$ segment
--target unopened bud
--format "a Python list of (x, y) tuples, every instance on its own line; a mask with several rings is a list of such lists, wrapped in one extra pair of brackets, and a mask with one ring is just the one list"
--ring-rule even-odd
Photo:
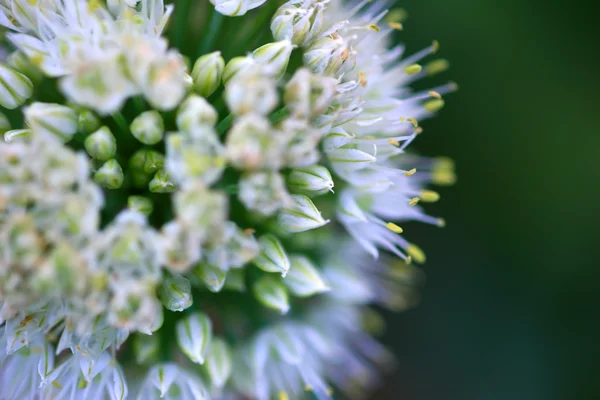
[(90, 156), (98, 160), (105, 161), (115, 157), (117, 146), (116, 140), (110, 129), (107, 127), (103, 127), (90, 135), (85, 139), (84, 144), (86, 150)]
[(141, 149), (136, 152), (130, 159), (130, 167), (135, 170), (142, 172), (146, 174), (153, 174), (164, 168), (165, 162), (165, 156), (157, 151), (146, 149)]
[(145, 197), (141, 196), (130, 196), (128, 199), (128, 208), (141, 213), (145, 215), (150, 215), (153, 210), (153, 204), (151, 200)]
[(211, 127), (211, 128), (215, 126), (218, 120), (218, 114), (214, 107), (203, 98), (195, 95), (190, 95), (178, 109), (176, 124), (180, 130), (190, 135), (194, 135), (194, 132)]
[(263, 216), (267, 217), (273, 215), (280, 209), (290, 203), (290, 197), (286, 189), (283, 177), (277, 172), (258, 172), (243, 175), (239, 183), (239, 190), (238, 197), (244, 206), (249, 210), (254, 211)]
[(177, 322), (176, 327), (176, 338), (180, 349), (191, 361), (197, 364), (204, 364), (206, 354), (212, 338), (212, 324), (210, 318), (206, 315), (202, 313), (194, 313)]
[(331, 191), (334, 187), (334, 183), (330, 173), (325, 167), (316, 164), (315, 166), (293, 170), (287, 178), (287, 185), (291, 192), (295, 194), (303, 194), (311, 197), (321, 195)]
[(320, 212), (309, 198), (303, 195), (293, 195), (291, 205), (283, 209), (280, 213), (278, 219), (279, 225), (286, 231), (292, 233), (301, 232), (318, 228), (328, 223), (330, 221), (323, 219)]
[(5, 65), (0, 63), (0, 105), (8, 109), (14, 109), (25, 103), (33, 94), (33, 85), (30, 79), (26, 76)]
[(302, 68), (297, 71), (286, 85), (284, 95), (284, 102), (292, 114), (299, 118), (311, 118), (326, 111), (330, 104), (336, 92), (338, 84), (336, 79), (320, 75), (312, 74), (307, 68)]
[(283, 281), (284, 284), (293, 295), (300, 297), (306, 297), (331, 290), (325, 282), (316, 268), (305, 256), (290, 256), (290, 263), (291, 265), (289, 273)]
[(279, 241), (274, 235), (266, 234), (259, 239), (260, 253), (252, 262), (260, 269), (266, 272), (279, 273), (284, 277), (286, 276), (290, 268), (290, 262), (286, 253), (283, 247)]
[(141, 114), (132, 121), (130, 128), (130, 130), (133, 136), (142, 143), (149, 145), (156, 144), (162, 140), (164, 133), (164, 123), (160, 114), (156, 111), (148, 111)]
[(26, 122), (37, 135), (43, 135), (47, 137), (55, 137), (60, 138), (63, 142), (68, 142), (77, 131), (77, 114), (71, 108), (58, 104), (42, 103), (36, 102), (25, 108), (24, 112)]
[(253, 293), (256, 299), (262, 304), (267, 307), (281, 312), (281, 314), (286, 314), (290, 308), (288, 294), (280, 279), (272, 276), (264, 276), (253, 284)]
[(188, 308), (192, 305), (193, 301), (191, 290), (191, 284), (187, 279), (180, 275), (172, 275), (163, 280), (162, 284), (159, 290), (159, 296), (165, 308), (174, 311), (180, 312)]
[(255, 61), (250, 57), (243, 56), (239, 56), (231, 59), (226, 65), (224, 69), (222, 80), (225, 85), (233, 78), (239, 73), (245, 71), (255, 64)]
[(28, 77), (34, 85), (39, 84), (43, 77), (42, 73), (38, 67), (30, 62), (29, 58), (21, 51), (15, 51), (8, 56), (7, 60), (7, 64), (14, 69), (19, 72)]
[(119, 164), (114, 158), (105, 162), (102, 166), (94, 175), (94, 180), (100, 185), (108, 189), (117, 189), (121, 187), (124, 180), (124, 176), (122, 168)]
[(171, 193), (176, 190), (176, 186), (170, 179), (167, 173), (163, 170), (159, 170), (155, 175), (153, 179), (149, 182), (148, 187), (150, 192), (155, 193)]
[(272, 112), (277, 105), (279, 100), (275, 81), (267, 69), (263, 66), (255, 65), (246, 70), (237, 74), (235, 78), (230, 80), (227, 85), (225, 91), (225, 100), (228, 107), (231, 112), (236, 115), (241, 115), (253, 113), (265, 116)]
[(219, 51), (218, 51), (201, 56), (195, 63), (191, 74), (194, 81), (194, 91), (204, 97), (209, 97), (219, 87), (222, 78), (225, 65), (224, 59)]
[(101, 122), (97, 115), (93, 112), (89, 110), (84, 110), (79, 111), (77, 122), (77, 131), (82, 133), (89, 134), (98, 130), (101, 126)]
[(193, 272), (195, 277), (199, 279), (211, 292), (216, 293), (220, 292), (222, 289), (226, 280), (227, 275), (227, 271), (225, 271), (212, 265), (205, 263), (201, 263), (195, 268)]
[(287, 68), (292, 51), (296, 46), (292, 44), (290, 40), (282, 40), (280, 41), (266, 44), (255, 50), (252, 55), (254, 60), (265, 67), (266, 71), (276, 78), (280, 78), (285, 72)]
[(228, 380), (232, 370), (232, 353), (230, 347), (224, 339), (220, 338), (213, 338), (206, 359), (205, 367), (212, 384), (218, 388), (222, 388)]

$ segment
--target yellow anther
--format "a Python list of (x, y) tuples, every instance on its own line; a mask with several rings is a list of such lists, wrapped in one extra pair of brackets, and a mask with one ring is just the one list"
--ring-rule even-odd
[(283, 391), (280, 391), (278, 394), (278, 396), (279, 400), (289, 400), (289, 396), (288, 396), (287, 392)]
[(59, 381), (55, 380), (52, 381), (52, 386), (59, 390), (62, 389), (62, 386)]
[(453, 160), (447, 157), (438, 157), (435, 159), (435, 163), (434, 167), (435, 169), (446, 170), (452, 170), (455, 168), (455, 164)]
[(439, 111), (443, 107), (445, 103), (443, 99), (434, 99), (428, 101), (424, 103), (424, 109), (430, 112), (435, 112)]
[(358, 75), (358, 79), (361, 86), (366, 87), (367, 83), (368, 83), (366, 77), (366, 73), (364, 72), (360, 72)]
[(436, 40), (435, 39), (432, 43), (432, 53), (436, 53), (439, 49), (439, 42)]
[(418, 64), (412, 64), (404, 68), (405, 73), (409, 75), (413, 75), (418, 73), (421, 72), (422, 68), (422, 66)]
[(379, 32), (380, 30), (379, 26), (375, 24), (371, 24), (367, 26), (367, 28), (376, 32)]
[(406, 257), (405, 261), (406, 265), (411, 265), (412, 263), (412, 258), (410, 255)]
[(439, 60), (434, 60), (429, 63), (425, 66), (425, 70), (428, 75), (434, 75), (443, 72), (449, 68), (449, 63), (447, 60), (443, 59), (437, 59)]
[(80, 390), (84, 389), (88, 386), (88, 382), (84, 379), (80, 379), (78, 383), (77, 388)]
[(399, 234), (403, 233), (403, 229), (394, 223), (390, 222), (389, 221), (386, 225), (386, 229), (387, 228), (391, 231)]
[(424, 253), (419, 247), (414, 244), (409, 244), (406, 249), (406, 250), (415, 262), (422, 264), (426, 261), (426, 257)]
[(389, 22), (388, 24), (392, 29), (400, 31), (403, 30), (403, 25), (401, 23), (397, 22)]
[(407, 121), (411, 122), (416, 129), (418, 127), (418, 123), (416, 119), (414, 118), (407, 118)]
[(453, 185), (456, 181), (456, 176), (454, 172), (453, 171), (443, 170), (437, 170), (439, 171), (434, 171), (432, 175), (432, 182), (435, 184), (445, 186), (449, 185)]
[(408, 14), (406, 10), (400, 8), (396, 8), (389, 11), (385, 18), (387, 22), (395, 22), (399, 23), (404, 21), (408, 18)]
[(400, 145), (400, 142), (397, 140), (393, 138), (390, 138), (386, 141), (391, 144), (397, 147), (401, 146)]
[(399, 118), (400, 123), (401, 122), (402, 122), (406, 121), (406, 118), (402, 116)]
[(410, 170), (405, 172), (404, 175), (406, 176), (410, 176), (414, 175), (417, 171), (416, 168), (414, 168)]
[(421, 189), (420, 194), (422, 201), (427, 203), (431, 203), (439, 201), (440, 197), (440, 196), (437, 192), (430, 190), (422, 190)]
[(409, 205), (411, 206), (415, 206), (419, 203), (421, 199), (419, 197), (415, 197), (413, 198), (409, 201)]
[(430, 97), (436, 98), (437, 99), (441, 99), (441, 94), (436, 91), (429, 91), (428, 93)]
[(422, 127), (418, 127), (415, 129), (415, 133), (417, 134), (421, 134), (423, 132), (423, 128)]

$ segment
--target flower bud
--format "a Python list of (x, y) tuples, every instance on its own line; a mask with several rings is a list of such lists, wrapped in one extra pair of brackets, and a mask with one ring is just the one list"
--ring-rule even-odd
[(156, 144), (162, 140), (164, 132), (164, 123), (160, 114), (156, 111), (148, 111), (141, 114), (133, 120), (130, 126), (130, 130), (133, 136), (142, 143), (149, 145)]
[(84, 110), (80, 111), (78, 115), (77, 126), (77, 131), (82, 133), (89, 134), (98, 130), (101, 126), (101, 122), (95, 113), (89, 110)]
[(173, 199), (173, 207), (178, 219), (191, 229), (201, 232), (203, 238), (210, 233), (214, 234), (223, 229), (223, 225), (227, 218), (228, 200), (226, 194), (208, 189), (203, 185), (198, 183), (194, 185), (186, 185), (176, 193)]
[(318, 228), (328, 223), (330, 221), (323, 219), (320, 212), (309, 198), (303, 195), (292, 195), (292, 205), (283, 209), (280, 213), (278, 219), (279, 225), (286, 231), (292, 233), (301, 232)]
[(255, 65), (242, 73), (238, 73), (235, 78), (230, 81), (226, 87), (225, 92), (225, 100), (228, 107), (231, 112), (236, 115), (241, 115), (253, 113), (267, 116), (276, 107), (279, 100), (275, 80), (270, 77), (268, 71), (263, 67)]
[(320, 75), (312, 74), (307, 68), (302, 68), (297, 71), (286, 85), (284, 95), (284, 102), (292, 114), (298, 118), (312, 118), (325, 112), (329, 106), (333, 98), (336, 93), (338, 84), (336, 79)]
[(286, 253), (283, 247), (279, 241), (274, 235), (266, 234), (259, 239), (260, 253), (252, 262), (259, 268), (265, 272), (278, 273), (285, 277), (290, 268), (290, 262)]
[(290, 204), (290, 197), (286, 189), (283, 177), (277, 172), (258, 172), (243, 175), (239, 183), (239, 189), (238, 198), (247, 209), (255, 212), (265, 217), (273, 215), (281, 208)]
[(271, 24), (271, 30), (275, 39), (277, 40), (290, 39), (294, 45), (302, 46), (309, 42), (322, 31), (324, 20), (323, 13), (325, 6), (325, 2), (317, 1), (313, 1), (307, 2), (289, 2), (278, 9), (273, 18)]
[(31, 63), (29, 59), (23, 52), (19, 51), (15, 51), (8, 56), (7, 60), (7, 64), (14, 69), (19, 72), (28, 77), (32, 82), (35, 85), (39, 84), (43, 77), (42, 73), (38, 67)]
[(151, 200), (145, 197), (141, 196), (128, 196), (128, 207), (132, 210), (136, 211), (147, 216), (151, 214), (153, 210), (153, 204)]
[(194, 82), (194, 91), (204, 97), (209, 97), (219, 87), (223, 74), (225, 63), (220, 51), (216, 51), (202, 56), (195, 62), (191, 75)]
[(94, 176), (94, 180), (100, 185), (108, 189), (117, 189), (121, 187), (123, 183), (124, 179), (123, 171), (121, 167), (118, 162), (114, 159), (110, 159), (103, 164), (100, 169), (95, 172)]
[(262, 5), (267, 0), (209, 0), (215, 7), (216, 11), (224, 15), (233, 16), (240, 16), (245, 14), (249, 11)]
[(212, 384), (218, 388), (223, 388), (232, 371), (232, 353), (230, 347), (224, 339), (220, 338), (213, 338), (206, 359), (205, 367)]
[(170, 51), (167, 55), (160, 58), (160, 61), (153, 64), (150, 69), (147, 83), (143, 87), (145, 96), (152, 107), (162, 111), (169, 111), (175, 108), (182, 100), (188, 89), (186, 66), (181, 56), (175, 51)]
[(222, 78), (223, 84), (227, 85), (227, 83), (239, 73), (245, 71), (255, 64), (255, 61), (250, 57), (243, 56), (239, 56), (231, 59), (226, 65), (224, 69)]
[(291, 266), (288, 274), (283, 283), (293, 295), (300, 297), (306, 297), (331, 290), (327, 284), (326, 284), (318, 271), (310, 261), (305, 256), (290, 256), (290, 262)]
[(4, 135), (3, 134), (11, 129), (10, 121), (8, 119), (1, 111), (0, 113), (0, 135)]
[(339, 36), (332, 35), (317, 40), (311, 44), (304, 54), (304, 64), (310, 68), (315, 73), (337, 76), (353, 69), (356, 62), (356, 57), (355, 52), (347, 42)]
[(205, 314), (196, 312), (188, 316), (177, 322), (176, 327), (176, 338), (180, 349), (191, 361), (197, 364), (204, 364), (206, 354), (212, 338), (212, 324), (210, 318)]
[(253, 284), (253, 293), (255, 297), (260, 303), (269, 308), (280, 311), (282, 314), (286, 314), (290, 309), (287, 291), (279, 279), (272, 276), (264, 276)]
[(178, 109), (176, 122), (179, 129), (184, 132), (190, 135), (194, 135), (194, 132), (210, 127), (214, 127), (218, 120), (218, 114), (214, 107), (202, 97), (194, 95), (190, 95)]
[(153, 174), (164, 168), (165, 162), (165, 156), (162, 154), (156, 151), (148, 149), (141, 149), (136, 152), (130, 159), (130, 167), (135, 170), (142, 172), (146, 174)]
[(205, 285), (211, 292), (216, 293), (220, 292), (224, 285), (228, 272), (207, 263), (201, 263), (195, 268), (193, 272), (195, 277)]
[(190, 267), (200, 259), (202, 253), (201, 249), (201, 245), (203, 241), (203, 236), (195, 230), (190, 229), (178, 220), (172, 220), (163, 226), (161, 231), (165, 249), (165, 257), (166, 255), (165, 267), (173, 272), (182, 273), (187, 272)]
[(47, 137), (55, 137), (60, 138), (63, 142), (68, 142), (77, 131), (77, 114), (71, 108), (58, 104), (42, 103), (36, 102), (25, 108), (24, 112), (26, 121), (36, 135), (43, 135)]
[(30, 79), (24, 75), (5, 65), (0, 63), (0, 105), (8, 109), (14, 109), (25, 103), (33, 94), (33, 85)]
[(279, 169), (282, 165), (285, 147), (285, 143), (282, 140), (285, 136), (274, 130), (267, 119), (256, 115), (249, 115), (240, 118), (231, 129), (226, 140), (226, 150), (227, 158), (233, 166), (241, 170), (274, 169)]
[(180, 312), (188, 308), (193, 304), (193, 300), (191, 290), (191, 284), (187, 279), (180, 275), (172, 275), (162, 280), (162, 284), (159, 290), (159, 296), (164, 307), (172, 311)]
[(155, 193), (173, 193), (176, 189), (176, 185), (172, 182), (167, 173), (163, 170), (159, 170), (155, 175), (153, 179), (149, 182), (148, 187), (150, 192)]
[(136, 361), (140, 365), (148, 363), (149, 364), (158, 359), (160, 347), (159, 335), (153, 335), (137, 334), (134, 338), (133, 345)]
[(279, 78), (283, 76), (287, 68), (292, 51), (296, 46), (292, 44), (289, 40), (282, 40), (280, 41), (266, 44), (255, 50), (252, 55), (254, 60), (258, 63), (264, 66), (267, 72), (276, 78)]
[(293, 170), (287, 178), (287, 185), (291, 192), (295, 194), (303, 194), (311, 197), (324, 194), (332, 190), (334, 186), (334, 183), (330, 173), (325, 167), (319, 165), (315, 165), (307, 168)]
[(98, 160), (105, 161), (115, 157), (117, 146), (116, 140), (110, 129), (107, 127), (103, 127), (98, 130), (87, 137), (84, 142), (84, 147), (90, 156)]

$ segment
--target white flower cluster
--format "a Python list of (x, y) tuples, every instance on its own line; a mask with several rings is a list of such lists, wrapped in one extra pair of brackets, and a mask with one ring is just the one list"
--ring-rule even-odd
[[(402, 59), (403, 47), (388, 48), (391, 34), (400, 27), (398, 11), (387, 11), (382, 1), (290, 0), (271, 16), (270, 32), (275, 40), (225, 61), (226, 48), (211, 52), (223, 16), (214, 15), (203, 37), (186, 37), (209, 49), (188, 68), (185, 55), (169, 45), (165, 36), (174, 7), (159, 0), (0, 0), (0, 23), (5, 29), (9, 56), (0, 65), (0, 133), (5, 135), (0, 147), (0, 399), (273, 399), (302, 398), (307, 390), (320, 399), (330, 398), (336, 389), (357, 397), (377, 384), (380, 369), (388, 367), (394, 358), (370, 336), (382, 331), (382, 318), (368, 307), (374, 304), (400, 311), (414, 303), (413, 287), (420, 273), (410, 262), (425, 262), (423, 250), (404, 239), (400, 221), (415, 220), (442, 226), (444, 220), (426, 215), (420, 204), (439, 200), (439, 194), (426, 188), (429, 183), (451, 184), (455, 178), (451, 161), (406, 155), (405, 149), (422, 131), (418, 123), (443, 107), (443, 95), (456, 89), (453, 83), (413, 94), (408, 84), (448, 68), (440, 59), (422, 66), (420, 60), (437, 50), (437, 41), (421, 52)], [(217, 13), (238, 17), (262, 5), (266, 0), (211, 0)], [(261, 15), (271, 12), (267, 6), (251, 12)]]

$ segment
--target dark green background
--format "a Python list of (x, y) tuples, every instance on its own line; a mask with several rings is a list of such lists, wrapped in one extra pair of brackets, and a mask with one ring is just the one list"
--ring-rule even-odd
[(473, 400), (600, 399), (600, 378), (597, 367), (600, 356), (597, 296), (600, 277), (597, 240), (600, 236), (600, 214), (598, 206), (600, 172), (599, 75), (600, 48), (597, 15), (591, 6), (578, 1), (526, 0), (404, 0), (397, 3), (410, 13), (399, 36), (411, 53), (438, 39), (441, 44), (440, 55), (451, 60), (451, 69), (435, 82), (451, 79), (460, 83), (460, 91), (447, 97), (447, 106), (436, 119), (423, 123), (425, 132), (414, 145), (425, 155), (448, 155), (456, 161), (459, 180), (455, 187), (442, 190), (442, 202), (429, 207), (430, 212), (447, 218), (448, 227), (442, 230), (410, 224), (411, 239), (423, 244), (429, 258), (424, 268), (427, 278), (419, 307), (399, 315), (389, 315), (385, 340), (399, 357), (399, 367), (386, 381), (386, 386), (372, 397), (378, 399), (429, 400)]

